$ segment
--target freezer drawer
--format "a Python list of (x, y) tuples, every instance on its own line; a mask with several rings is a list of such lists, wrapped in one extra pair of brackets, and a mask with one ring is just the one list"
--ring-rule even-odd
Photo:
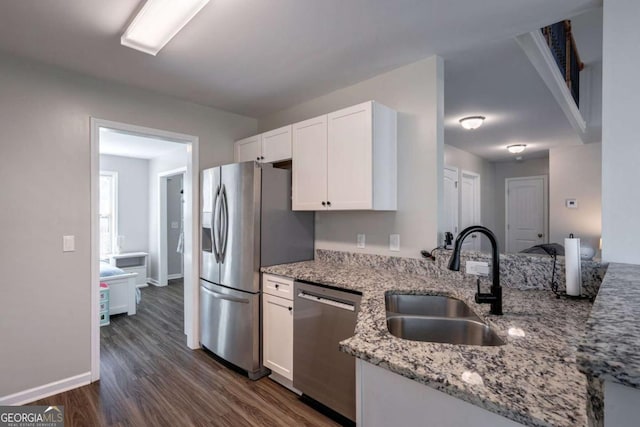
[(296, 281), (294, 285), (294, 338), (293, 385), (303, 393), (355, 422), (355, 357), (339, 351), (339, 342), (354, 335), (361, 296)]
[(200, 280), (200, 316), (201, 344), (216, 355), (248, 372), (250, 378), (259, 377), (262, 373), (260, 358), (260, 320), (259, 316), (260, 304), (260, 294), (237, 291), (202, 280)]

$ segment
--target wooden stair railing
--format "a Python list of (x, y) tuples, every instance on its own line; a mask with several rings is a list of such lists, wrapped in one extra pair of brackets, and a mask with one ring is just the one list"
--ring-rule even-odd
[(554, 24), (541, 28), (542, 33), (561, 72), (577, 106), (579, 106), (579, 73), (585, 67), (580, 59), (571, 27), (571, 21), (565, 20)]

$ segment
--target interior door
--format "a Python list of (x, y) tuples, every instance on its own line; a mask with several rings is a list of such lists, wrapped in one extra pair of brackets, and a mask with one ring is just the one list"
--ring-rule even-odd
[(219, 245), (221, 262), (220, 269), (220, 285), (248, 292), (259, 292), (259, 272), (260, 212), (261, 180), (260, 167), (254, 162), (246, 162), (221, 166), (221, 197), (220, 222), (221, 236)]
[(458, 186), (458, 168), (445, 167), (444, 172), (444, 181), (443, 185), (444, 191), (443, 200), (444, 198), (444, 209), (443, 232), (451, 232), (455, 237), (458, 233), (458, 223), (459, 219), (458, 210), (459, 197)]
[(327, 116), (323, 115), (293, 125), (292, 148), (293, 161), (292, 166), (292, 209), (299, 211), (309, 211), (326, 210), (327, 192)]
[(201, 221), (202, 225), (201, 230), (201, 278), (213, 283), (218, 283), (220, 279), (220, 267), (218, 259), (218, 239), (215, 214), (219, 205), (220, 179), (220, 168), (213, 168), (202, 171), (202, 187), (201, 204), (202, 208)]
[(373, 177), (372, 172), (373, 151), (372, 102), (367, 102), (328, 114), (328, 149), (327, 160), (328, 170), (327, 175), (328, 179), (327, 194), (329, 209), (370, 209), (373, 204)]
[[(480, 225), (480, 176), (473, 173), (463, 171), (460, 182), (461, 204), (460, 231), (472, 225)], [(481, 247), (480, 242), (480, 236), (477, 232), (466, 238), (462, 246), (463, 250), (472, 250), (479, 251)]]
[(507, 193), (506, 197), (507, 239), (507, 252), (519, 252), (530, 247), (541, 244), (546, 242), (546, 223), (545, 219), (546, 201), (545, 177), (507, 178), (506, 187)]

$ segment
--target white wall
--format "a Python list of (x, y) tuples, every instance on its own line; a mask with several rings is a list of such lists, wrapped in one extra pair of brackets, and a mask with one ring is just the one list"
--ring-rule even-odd
[[(601, 232), (601, 203), (602, 199), (601, 184), (601, 144), (595, 143), (582, 145), (552, 148), (549, 154), (549, 204), (550, 226), (550, 241), (563, 244), (563, 239), (572, 233), (597, 251)], [(570, 198), (578, 199), (578, 209), (567, 209), (565, 201)]]
[(138, 251), (148, 252), (149, 235), (148, 230), (149, 204), (149, 161), (145, 159), (140, 159), (109, 155), (100, 155), (100, 170), (118, 172), (118, 222), (117, 229), (118, 235), (124, 236), (123, 252), (134, 252)]
[[(356, 250), (356, 233), (366, 233), (367, 248), (361, 252), (414, 257), (420, 257), (420, 249), (433, 249), (437, 245), (438, 212), (442, 191), (441, 174), (443, 154), (443, 64), (440, 58), (432, 57), (386, 73), (259, 119), (259, 129), (264, 131), (310, 118), (352, 105), (373, 99), (398, 111), (398, 212), (320, 212), (316, 214), (316, 248), (352, 251)], [(400, 233), (401, 252), (389, 252), (389, 234)]]
[(640, 56), (637, 52), (640, 45), (640, 30), (638, 24), (640, 13), (640, 2), (636, 0), (604, 1), (603, 20), (603, 117), (602, 142), (602, 221), (603, 261), (640, 264), (640, 251), (638, 227), (638, 218), (640, 218), (640, 185), (638, 185), (638, 166), (640, 162), (640, 134), (638, 130), (638, 101), (640, 97), (640, 80), (637, 73), (640, 68)]
[[(481, 190), (481, 224), (495, 232), (496, 225), (495, 216), (495, 171), (494, 164), (483, 158), (468, 152), (446, 144), (444, 146), (444, 165), (458, 168), (459, 180), (463, 170), (473, 172), (480, 175)], [(489, 241), (482, 234), (482, 251), (490, 251), (491, 247)], [(459, 224), (462, 213), (459, 201)]]
[(506, 224), (505, 215), (506, 211), (505, 184), (506, 178), (511, 178), (544, 175), (549, 175), (549, 159), (546, 157), (520, 161), (495, 162), (494, 189), (495, 187), (495, 232), (499, 245), (501, 251), (504, 252), (506, 247), (505, 238), (506, 240)]
[[(0, 176), (2, 199), (12, 207), (0, 210), (0, 221), (4, 245), (0, 250), (0, 269), (3, 273), (0, 288), (0, 397), (87, 372), (90, 368), (90, 283), (90, 117), (94, 117), (199, 136), (201, 168), (233, 161), (233, 140), (256, 133), (256, 120), (145, 91), (92, 78), (0, 54)], [(62, 235), (75, 235), (76, 252), (62, 253)]]
[[(186, 168), (189, 154), (185, 145), (163, 155), (150, 160), (149, 169), (149, 219), (148, 223), (149, 237), (149, 277), (156, 282), (159, 278), (159, 211), (159, 193), (160, 189), (159, 182), (159, 174), (181, 168)], [(175, 248), (167, 248), (175, 253)]]

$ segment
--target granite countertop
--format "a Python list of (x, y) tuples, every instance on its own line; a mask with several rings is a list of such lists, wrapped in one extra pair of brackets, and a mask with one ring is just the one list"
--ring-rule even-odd
[(578, 362), (582, 371), (595, 377), (616, 382), (631, 387), (640, 388), (640, 265), (621, 264), (611, 263), (603, 282), (587, 323), (584, 337), (578, 349)]
[[(576, 349), (591, 307), (588, 301), (558, 300), (551, 292), (538, 290), (519, 290), (503, 287), (503, 316), (488, 315), (489, 305), (479, 305), (474, 302), (475, 282), (468, 280), (461, 282), (459, 276), (442, 274), (436, 277), (317, 261), (308, 261), (263, 268), (264, 272), (362, 292), (362, 299), (354, 337), (341, 342), (341, 350), (361, 359), (528, 426), (588, 426), (587, 406), (588, 402), (587, 377), (578, 370), (576, 359)], [(410, 341), (394, 337), (387, 331), (384, 295), (388, 291), (451, 296), (463, 300), (500, 335), (507, 344), (495, 347), (468, 346)], [(525, 336), (514, 336), (512, 327), (523, 331)], [(480, 381), (468, 382), (469, 373), (478, 374), (469, 376)]]

